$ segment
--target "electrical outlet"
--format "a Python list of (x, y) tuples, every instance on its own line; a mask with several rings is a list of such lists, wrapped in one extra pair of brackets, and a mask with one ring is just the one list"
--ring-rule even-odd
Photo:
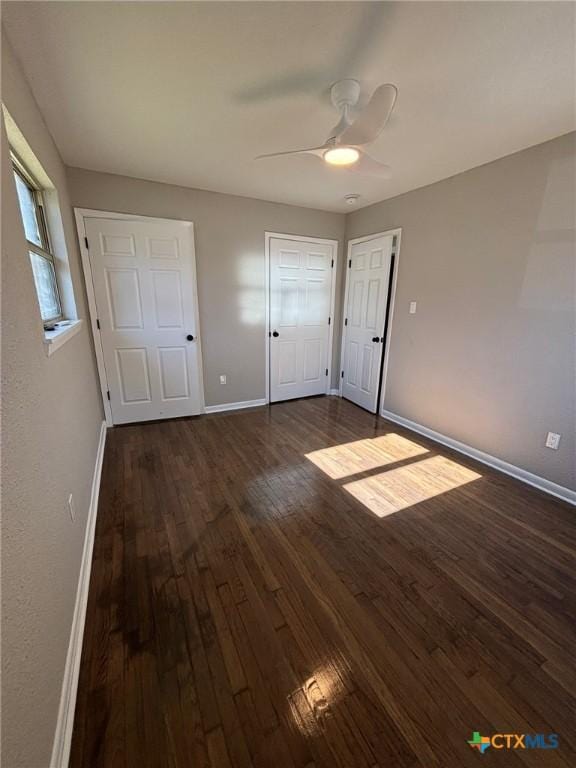
[(68, 498), (68, 507), (70, 516), (72, 521), (74, 522), (75, 520), (75, 510), (73, 496), (71, 493)]
[(560, 442), (561, 435), (553, 432), (548, 432), (545, 444), (547, 448), (552, 448), (550, 449), (558, 450)]
[(225, 375), (220, 375), (220, 384), (224, 384), (223, 385), (227, 383), (227, 376)]
[(416, 314), (417, 306), (417, 302), (415, 301), (411, 301), (410, 304), (409, 309), (409, 313), (412, 314)]

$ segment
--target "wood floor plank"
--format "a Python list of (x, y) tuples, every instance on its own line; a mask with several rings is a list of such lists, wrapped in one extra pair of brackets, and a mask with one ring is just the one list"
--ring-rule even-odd
[(474, 768), (480, 756), (467, 743), (473, 733), (558, 733), (558, 750), (499, 750), (493, 761), (508, 768), (565, 768), (576, 763), (576, 518), (571, 507), (337, 398), (314, 398), (245, 411), (115, 428), (109, 432), (104, 462), (70, 768), (360, 768)]

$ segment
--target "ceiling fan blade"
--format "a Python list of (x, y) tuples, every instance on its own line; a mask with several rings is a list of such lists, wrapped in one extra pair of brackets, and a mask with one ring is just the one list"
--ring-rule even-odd
[(297, 154), (310, 154), (318, 156), (321, 156), (323, 152), (327, 149), (329, 145), (321, 145), (323, 146), (292, 150), (258, 155), (254, 158), (257, 160)]
[(314, 94), (325, 88), (326, 76), (322, 71), (301, 69), (291, 73), (248, 86), (236, 94), (237, 100), (242, 103), (262, 103), (303, 94)]
[[(261, 103), (304, 95), (327, 95), (330, 82), (347, 77), (352, 72), (362, 72), (375, 47), (383, 45), (384, 33), (391, 30), (394, 11), (385, 3), (358, 3), (353, 12), (346, 14), (346, 33), (334, 56), (327, 60), (321, 67), (296, 69), (283, 74), (272, 69), (272, 75), (269, 79), (248, 84), (234, 95), (237, 101), (244, 104)], [(339, 11), (332, 12), (328, 11), (327, 22), (332, 25), (340, 16)]]
[(390, 166), (379, 162), (365, 152), (360, 151), (360, 157), (355, 164), (346, 168), (346, 170), (363, 175), (378, 177), (386, 179), (391, 178), (392, 174)]
[(379, 86), (374, 92), (369, 102), (352, 125), (339, 136), (339, 143), (359, 146), (373, 142), (378, 136), (387, 122), (394, 107), (398, 92), (396, 86), (389, 84)]

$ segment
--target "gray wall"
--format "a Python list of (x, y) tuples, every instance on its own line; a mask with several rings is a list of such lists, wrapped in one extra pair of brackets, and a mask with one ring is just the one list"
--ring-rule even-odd
[[(574, 295), (576, 262), (574, 253), (575, 135), (571, 134), (430, 186), (343, 216), (334, 214), (71, 168), (67, 169), (72, 202), (76, 206), (195, 221), (206, 404), (256, 399), (264, 395), (264, 230), (342, 239), (346, 220), (346, 239), (397, 227), (404, 228), (385, 408), (567, 487), (575, 487), (575, 334)], [(340, 306), (336, 314), (332, 386), (338, 386), (341, 317)], [(543, 447), (548, 430), (562, 433), (561, 447), (557, 452)], [(342, 299), (345, 255), (340, 246), (337, 293)], [(417, 315), (407, 314), (410, 300), (418, 301)], [(228, 385), (219, 385), (219, 373), (228, 374)]]
[[(575, 300), (576, 274), (575, 229), (576, 194), (576, 137), (573, 133), (451, 178), (352, 213), (347, 218), (347, 239), (402, 226), (403, 230), (385, 405), (386, 409), (569, 488), (576, 488), (575, 437), (576, 433)], [(547, 431), (562, 433), (561, 449), (554, 451), (543, 447)], [(418, 301), (416, 315), (408, 314), (409, 301)]]
[[(68, 167), (67, 172), (73, 206), (194, 221), (205, 395), (206, 405), (252, 400), (265, 397), (265, 273), (264, 232), (269, 231), (335, 239), (339, 242), (336, 296), (340, 295), (344, 260), (342, 247), (346, 217), (339, 214), (204, 191)], [(339, 337), (335, 333), (332, 386), (338, 386)], [(227, 374), (227, 385), (219, 384), (219, 374)], [(339, 307), (334, 329), (341, 327)]]
[[(79, 317), (87, 317), (71, 205), (195, 221), (207, 404), (254, 399), (264, 395), (264, 230), (343, 239), (346, 221), (348, 238), (400, 226), (404, 228), (385, 408), (574, 489), (575, 260), (574, 245), (575, 175), (575, 135), (571, 135), (345, 216), (74, 169), (66, 171), (7, 43), (3, 38), (3, 100), (59, 191), (66, 242)], [(75, 596), (98, 437), (102, 414), (88, 325), (52, 357), (46, 358), (31, 272), (9, 164), (2, 163), (2, 277), (5, 287), (2, 304), (3, 385), (2, 462), (3, 762), (11, 768), (47, 767), (52, 745)], [(561, 449), (557, 453), (543, 448), (547, 430), (562, 432)], [(77, 519), (71, 523), (65, 503), (71, 491), (76, 498)], [(341, 314), (337, 311), (334, 359), (338, 361)], [(344, 256), (341, 247), (338, 293), (341, 297)], [(407, 314), (410, 300), (419, 302), (416, 316)], [(219, 373), (228, 373), (228, 385), (218, 384)], [(6, 159), (7, 143), (2, 129), (2, 155)]]
[[(88, 325), (49, 358), (45, 354), (42, 327), (8, 154), (6, 134), (2, 123), (2, 468), (2, 764), (11, 768), (46, 768), (49, 764), (72, 619), (100, 427), (103, 418)], [(2, 42), (2, 99), (58, 190), (71, 272), (79, 317), (86, 317), (82, 278), (64, 167), (5, 38)], [(69, 492), (75, 494), (76, 520), (72, 523), (66, 506)]]

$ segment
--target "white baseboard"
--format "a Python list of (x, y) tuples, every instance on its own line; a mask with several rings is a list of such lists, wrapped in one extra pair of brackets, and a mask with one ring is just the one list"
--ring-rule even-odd
[[(262, 406), (267, 404), (266, 399), (258, 399), (254, 400), (220, 404), (211, 406), (205, 406), (204, 411), (207, 414), (231, 411)], [(329, 395), (339, 396), (340, 394), (339, 389), (331, 389), (326, 393)]]
[(206, 406), (204, 410), (206, 414), (214, 413), (237, 410), (262, 406), (267, 404), (265, 399), (257, 399), (255, 400), (227, 403), (210, 406)]
[(91, 568), (100, 485), (106, 435), (106, 422), (102, 422), (93, 477), (89, 510), (87, 518), (83, 549), (72, 624), (64, 674), (57, 722), (50, 764), (50, 768), (67, 768), (69, 761), (79, 674)]
[(502, 472), (571, 504), (576, 505), (576, 492), (525, 470), (484, 452), (449, 437), (389, 411), (382, 410), (382, 417), (414, 431)]

